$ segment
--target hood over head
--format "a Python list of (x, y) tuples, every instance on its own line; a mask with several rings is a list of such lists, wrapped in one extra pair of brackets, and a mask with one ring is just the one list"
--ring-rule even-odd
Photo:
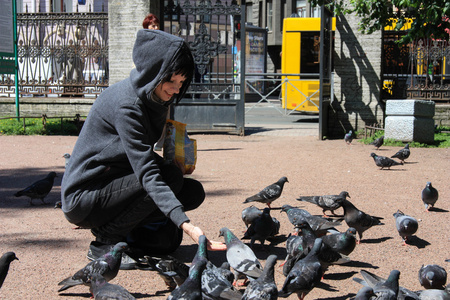
[[(133, 50), (133, 60), (135, 67), (130, 74), (130, 78), (138, 96), (142, 99), (150, 99), (152, 91), (163, 81), (173, 74), (181, 70), (173, 68), (181, 65), (183, 69), (181, 74), (186, 76), (186, 80), (179, 92), (170, 103), (174, 100), (177, 102), (181, 99), (189, 86), (192, 79), (195, 66), (191, 52), (185, 41), (181, 38), (159, 30), (154, 30), (142, 29), (138, 31)], [(174, 63), (175, 62), (180, 62), (180, 64)]]

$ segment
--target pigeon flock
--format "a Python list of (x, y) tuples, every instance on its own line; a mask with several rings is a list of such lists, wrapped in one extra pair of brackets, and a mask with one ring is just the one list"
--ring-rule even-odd
[[(384, 217), (375, 216), (376, 212), (362, 211), (356, 207), (347, 191), (328, 195), (300, 195), (296, 200), (305, 205), (314, 205), (322, 210), (323, 215), (314, 215), (305, 209), (286, 204), (280, 204), (279, 208), (274, 208), (273, 203), (281, 197), (287, 177), (283, 176), (254, 195), (246, 198), (243, 204), (255, 203), (243, 208), (241, 215), (245, 232), (241, 234), (227, 227), (222, 227), (218, 233), (226, 245), (225, 261), (218, 267), (208, 259), (207, 240), (205, 236), (200, 237), (197, 251), (190, 264), (186, 264), (171, 256), (146, 256), (140, 259), (140, 268), (159, 276), (163, 280), (170, 292), (166, 299), (243, 299), (247, 300), (287, 298), (292, 295), (305, 300), (314, 288), (326, 288), (322, 282), (331, 265), (350, 263), (352, 253), (362, 241), (364, 232), (378, 226), (387, 226), (383, 223)], [(399, 285), (401, 271), (394, 266), (389, 274), (375, 274), (366, 270), (360, 270), (361, 279), (356, 275), (352, 279), (361, 285), (360, 289), (356, 284), (350, 299), (450, 299), (450, 286), (447, 282), (447, 273), (443, 267), (435, 264), (422, 265), (418, 273), (418, 279), (423, 290), (411, 291)], [(115, 245), (110, 252), (91, 262), (58, 283), (60, 293), (72, 287), (82, 285), (86, 286), (94, 299), (136, 299), (134, 295), (117, 283), (109, 283), (118, 275), (123, 252), (130, 251), (127, 243), (122, 242)], [(393, 215), (396, 229), (404, 246), (414, 243), (414, 236), (419, 229), (419, 220), (398, 210)], [(44, 199), (51, 191), (56, 173), (51, 171), (46, 177), (15, 193), (15, 197), (28, 196), (32, 205), (32, 199)], [(411, 154), (407, 145), (389, 158), (371, 153), (376, 165), (382, 169), (404, 164)], [(438, 199), (438, 191), (428, 181), (420, 196), (427, 211), (432, 210)], [(0, 259), (0, 289), (5, 279), (11, 262), (18, 259), (13, 252), (7, 252)], [(270, 253), (279, 237), (285, 237), (285, 258)], [(278, 209), (281, 217), (289, 221), (291, 228), (280, 228), (280, 221), (271, 214)], [(285, 278), (283, 282), (275, 282), (275, 271), (280, 267)], [(345, 136), (344, 141), (350, 145), (354, 134), (350, 131)], [(378, 150), (383, 144), (383, 136), (372, 143)], [(258, 257), (260, 253), (266, 253), (264, 268)], [(66, 166), (71, 155), (66, 154)], [(347, 228), (340, 230), (345, 221)], [(258, 202), (265, 207), (257, 208)], [(257, 247), (261, 252), (254, 252)], [(400, 162), (391, 159), (396, 157)]]

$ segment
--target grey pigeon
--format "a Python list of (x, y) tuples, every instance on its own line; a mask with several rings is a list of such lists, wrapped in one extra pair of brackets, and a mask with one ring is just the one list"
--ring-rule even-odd
[(334, 215), (335, 215), (334, 211), (339, 208), (341, 207), (342, 203), (343, 200), (347, 199), (347, 197), (351, 198), (348, 192), (344, 191), (343, 191), (338, 195), (334, 195), (312, 196), (302, 196), (296, 200), (303, 201), (304, 201), (312, 203), (322, 208), (324, 216), (329, 217), (324, 213), (329, 210)]
[(270, 204), (281, 196), (283, 190), (284, 184), (289, 180), (285, 177), (281, 177), (278, 181), (266, 187), (258, 193), (252, 196), (247, 198), (243, 203), (247, 203), (257, 201), (255, 202), (266, 203), (269, 208), (270, 208)]
[(254, 220), (245, 233), (242, 239), (250, 239), (250, 246), (252, 249), (256, 240), (260, 241), (261, 245), (264, 245), (265, 240), (273, 235), (276, 230), (276, 225), (272, 218), (270, 214), (270, 208), (265, 207), (261, 215)]
[(427, 182), (426, 186), (422, 191), (422, 200), (424, 204), (427, 211), (429, 211), (430, 208), (434, 207), (435, 204), (438, 199), (439, 195), (437, 189), (432, 186), (431, 182)]
[(203, 271), (201, 279), (202, 287), (203, 299), (220, 300), (238, 300), (242, 298), (242, 293), (236, 289), (232, 285), (234, 277), (233, 273), (229, 270), (229, 266), (228, 262), (226, 267), (224, 264), (220, 267), (217, 267), (210, 262), (208, 262), (205, 270)]
[(293, 207), (289, 205), (283, 205), (281, 211), (286, 213), (291, 224), (293, 224), (295, 229), (298, 229), (298, 223), (302, 223), (305, 219), (307, 221), (317, 236), (321, 236), (327, 233), (331, 229), (335, 229), (335, 226), (341, 225), (341, 222), (337, 221), (331, 221), (325, 218), (318, 216), (312, 215), (305, 210)]
[(418, 229), (418, 224), (417, 220), (413, 217), (406, 215), (402, 212), (399, 209), (397, 212), (392, 215), (395, 217), (396, 222), (396, 226), (397, 230), (403, 241), (403, 245), (407, 245), (406, 243), (409, 237), (416, 233)]
[(339, 233), (329, 234), (322, 237), (323, 243), (329, 246), (334, 250), (340, 253), (345, 255), (349, 255), (355, 248), (356, 244), (356, 229), (350, 226), (345, 232)]
[(248, 279), (252, 280), (258, 278), (262, 273), (262, 266), (251, 248), (238, 239), (228, 228), (224, 227), (220, 231), (219, 236), (223, 236), (227, 247), (226, 254), (227, 260), (234, 271), (235, 278), (233, 284), (236, 284), (240, 274), (244, 274)]
[(286, 277), (292, 268), (298, 260), (304, 258), (309, 253), (311, 249), (307, 242), (307, 238), (301, 235), (290, 235), (286, 241), (286, 250), (287, 254), (285, 260), (280, 266), (284, 267), (283, 268), (283, 273)]
[(65, 158), (65, 168), (67, 169), (70, 159), (71, 155), (68, 153), (66, 153), (61, 157)]
[(185, 281), (188, 276), (189, 270), (189, 266), (179, 261), (175, 258), (168, 256), (163, 258), (157, 257), (144, 256), (145, 262), (150, 266), (152, 270), (156, 271), (163, 280), (168, 288), (172, 290), (181, 285)]
[(95, 300), (109, 300), (113, 299), (122, 300), (131, 300), (136, 299), (130, 292), (120, 285), (108, 283), (102, 275), (97, 273), (92, 273), (90, 276), (90, 290)]
[(349, 227), (355, 228), (358, 233), (359, 237), (359, 241), (357, 241), (357, 245), (362, 238), (363, 232), (374, 226), (379, 225), (384, 225), (380, 220), (384, 219), (381, 217), (372, 216), (362, 211), (357, 208), (349, 201), (345, 200), (342, 205), (344, 212), (344, 217), (345, 221)]
[(279, 291), (279, 297), (286, 298), (293, 293), (297, 294), (299, 299), (303, 299), (312, 289), (320, 283), (322, 275), (322, 267), (318, 257), (319, 252), (322, 245), (322, 239), (317, 238), (312, 249), (305, 258), (298, 260), (288, 274), (282, 287)]
[(345, 134), (344, 139), (344, 140), (349, 146), (352, 142), (353, 138), (353, 134), (352, 130), (349, 130), (349, 132)]
[(374, 145), (375, 146), (377, 150), (383, 145), (384, 141), (384, 136), (382, 136), (376, 139), (372, 142), (371, 141), (370, 145)]
[(447, 274), (446, 270), (442, 267), (438, 265), (434, 264), (428, 265), (422, 265), (418, 273), (419, 279), (420, 284), (426, 289), (444, 289), (447, 279)]
[(253, 221), (262, 214), (262, 211), (253, 205), (251, 205), (243, 210), (242, 213), (242, 219), (247, 228), (248, 228)]
[(42, 203), (45, 203), (44, 199), (50, 192), (53, 186), (55, 176), (56, 177), (57, 176), (55, 172), (50, 172), (45, 178), (37, 181), (32, 184), (26, 188), (22, 190), (15, 193), (14, 195), (15, 197), (26, 196), (30, 198), (30, 205), (33, 205), (32, 200), (35, 199), (41, 199)]
[(276, 263), (277, 257), (276, 255), (270, 255), (267, 259), (262, 275), (257, 279), (250, 282), (246, 289), (242, 298), (242, 300), (273, 300), (278, 299), (278, 290), (275, 282), (274, 273), (274, 267)]
[(381, 156), (374, 154), (376, 153), (371, 153), (371, 158), (372, 156), (376, 165), (376, 166), (380, 167), (381, 170), (385, 168), (390, 169), (390, 167), (398, 165), (403, 165), (403, 162), (398, 162), (392, 159), (385, 156)]
[(450, 300), (450, 294), (447, 290), (433, 289), (428, 289), (419, 292), (419, 299), (424, 300)]
[[(353, 278), (353, 280), (363, 285), (372, 287), (377, 296), (375, 299), (391, 299), (392, 293), (390, 292), (383, 293), (382, 291), (386, 289), (391, 289), (395, 292), (396, 288), (394, 287), (397, 286), (397, 298), (392, 299), (406, 299), (410, 300), (419, 299), (417, 293), (411, 291), (403, 287), (398, 285), (398, 279), (400, 272), (396, 270), (391, 271), (389, 278), (385, 279), (379, 276), (368, 271), (363, 270), (360, 272), (363, 276), (364, 280), (357, 278)], [(374, 287), (377, 286), (377, 288)]]
[(376, 296), (374, 293), (372, 288), (368, 286), (363, 286), (358, 292), (355, 297), (354, 300), (368, 300), (373, 299), (370, 297)]
[(58, 285), (64, 285), (57, 291), (60, 292), (66, 290), (71, 287), (82, 284), (86, 285), (90, 284), (89, 276), (94, 273), (102, 274), (106, 281), (110, 281), (117, 276), (121, 263), (122, 253), (128, 249), (127, 243), (123, 242), (119, 242), (107, 253), (100, 257), (95, 260), (91, 261), (84, 267), (78, 271), (72, 276), (65, 279), (61, 281)]
[(364, 279), (371, 288), (372, 286), (373, 292), (377, 295), (377, 299), (396, 300), (399, 292), (399, 281), (400, 271), (396, 270), (392, 270), (389, 276), (386, 280), (379, 280), (375, 277), (369, 271), (361, 270), (360, 272)]
[(11, 261), (18, 260), (14, 252), (5, 252), (0, 259), (0, 288), (1, 288), (6, 277), (8, 273)]
[(398, 158), (401, 162), (405, 163), (404, 162), (408, 157), (409, 159), (410, 153), (409, 144), (406, 144), (404, 148), (399, 150), (399, 151), (392, 156), (390, 157), (393, 158)]

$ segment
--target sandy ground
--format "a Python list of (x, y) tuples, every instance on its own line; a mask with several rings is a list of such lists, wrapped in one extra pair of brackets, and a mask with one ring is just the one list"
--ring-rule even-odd
[[(372, 228), (365, 232), (363, 240), (350, 255), (352, 262), (347, 266), (331, 266), (323, 279), (326, 289), (315, 288), (306, 299), (349, 299), (362, 287), (351, 278), (360, 277), (359, 270), (366, 269), (386, 278), (393, 268), (401, 270), (400, 285), (412, 290), (419, 290), (418, 271), (422, 264), (438, 264), (449, 270), (450, 264), (444, 261), (449, 258), (450, 149), (412, 149), (411, 156), (405, 165), (386, 170), (377, 168), (369, 154), (374, 151), (373, 147), (358, 143), (348, 146), (341, 140), (318, 141), (315, 137), (270, 136), (194, 135), (198, 143), (198, 164), (193, 176), (204, 184), (207, 195), (205, 203), (197, 210), (188, 214), (192, 222), (203, 229), (210, 239), (223, 241), (218, 235), (220, 227), (228, 227), (240, 237), (245, 228), (240, 212), (249, 205), (242, 200), (285, 175), (289, 180), (280, 198), (271, 207), (278, 208), (285, 204), (300, 206), (315, 214), (321, 214), (321, 209), (309, 203), (302, 203), (296, 200), (300, 195), (336, 194), (343, 190), (348, 191), (354, 204), (360, 209), (370, 214), (383, 217), (385, 225)], [(1, 219), (0, 252), (14, 251), (20, 260), (13, 262), (0, 293), (1, 299), (88, 299), (90, 295), (86, 286), (77, 286), (57, 295), (57, 283), (85, 265), (87, 249), (92, 237), (89, 230), (74, 230), (72, 225), (66, 221), (61, 211), (52, 207), (60, 198), (60, 184), (64, 169), (63, 154), (72, 150), (77, 137), (41, 136), (0, 136), (0, 215)], [(153, 271), (121, 271), (112, 282), (123, 286), (140, 299), (166, 299), (169, 293), (163, 282)], [(27, 198), (14, 198), (13, 194), (38, 179), (45, 177), (49, 171), (57, 171), (58, 177), (45, 205), (35, 200), (35, 206), (29, 206)], [(404, 247), (395, 227), (393, 214), (399, 209), (419, 220), (419, 228), (410, 245)], [(425, 212), (420, 195), (428, 180), (439, 190), (440, 196), (434, 211)], [(277, 253), (280, 263), (285, 256), (285, 243), (263, 249), (257, 244), (254, 251), (263, 264), (270, 253)], [(189, 264), (197, 247), (187, 236), (174, 255)], [(286, 216), (275, 209), (271, 213), (281, 222), (280, 237), (288, 235), (293, 229)], [(225, 261), (225, 252), (210, 252), (210, 260), (217, 265)], [(376, 153), (391, 157), (399, 148), (383, 147)], [(276, 267), (276, 283), (280, 289), (285, 279), (281, 269)], [(345, 222), (339, 228), (342, 232), (348, 227)], [(265, 205), (257, 204), (261, 209)]]

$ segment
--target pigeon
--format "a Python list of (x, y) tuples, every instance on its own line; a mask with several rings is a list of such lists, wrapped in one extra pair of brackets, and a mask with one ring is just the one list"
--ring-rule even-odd
[(298, 260), (304, 258), (309, 253), (310, 249), (305, 238), (301, 235), (290, 235), (286, 241), (286, 250), (287, 254), (285, 260), (281, 265), (279, 265), (283, 267), (283, 273), (286, 277), (292, 268)]
[(392, 156), (390, 157), (393, 158), (397, 158), (402, 162), (404, 163), (407, 158), (409, 158), (410, 154), (409, 144), (406, 144), (404, 148), (399, 150), (399, 151)]
[(353, 134), (352, 130), (349, 130), (349, 132), (345, 134), (344, 139), (344, 140), (346, 143), (346, 144), (350, 145), (352, 142), (353, 138)]
[(188, 276), (189, 271), (189, 267), (185, 264), (170, 256), (163, 258), (152, 257), (148, 256), (144, 256), (144, 259), (149, 266), (151, 270), (155, 270), (158, 274), (163, 280), (168, 288), (172, 291), (178, 286), (180, 286), (185, 281)]
[(426, 186), (422, 191), (422, 200), (425, 206), (427, 212), (430, 208), (434, 207), (435, 204), (438, 199), (439, 194), (438, 193), (437, 189), (432, 186), (431, 182), (427, 182)]
[(256, 207), (252, 205), (243, 210), (242, 213), (242, 219), (247, 228), (248, 228), (253, 221), (262, 214), (262, 211)]
[(270, 214), (270, 208), (266, 207), (263, 211), (261, 215), (253, 221), (253, 223), (249, 226), (242, 239), (250, 239), (250, 246), (252, 249), (256, 240), (260, 241), (261, 245), (263, 246), (266, 239), (272, 236), (272, 235), (276, 230), (276, 225), (272, 218)]
[(354, 300), (369, 300), (373, 298), (370, 298), (376, 296), (374, 293), (372, 288), (368, 286), (363, 286), (358, 292), (355, 297)]
[(332, 214), (335, 215), (334, 210), (335, 210), (341, 207), (342, 203), (342, 201), (346, 199), (347, 197), (351, 198), (348, 192), (344, 191), (343, 191), (338, 195), (334, 195), (312, 196), (302, 196), (296, 200), (309, 202), (315, 204), (323, 209), (323, 211), (324, 217), (328, 217), (325, 213), (328, 209)]
[(448, 290), (432, 289), (428, 289), (419, 292), (419, 299), (424, 300), (449, 300), (450, 298), (450, 292), (446, 291)]
[(286, 213), (290, 222), (294, 225), (295, 229), (298, 229), (298, 224), (306, 220), (314, 231), (317, 236), (321, 236), (327, 233), (331, 229), (335, 229), (335, 226), (341, 225), (341, 222), (337, 221), (331, 221), (327, 219), (323, 218), (319, 216), (311, 215), (308, 211), (290, 206), (291, 205), (283, 205), (281, 211)]
[(53, 186), (54, 180), (57, 176), (55, 172), (50, 172), (46, 177), (46, 178), (39, 180), (35, 182), (26, 188), (22, 190), (15, 193), (14, 195), (15, 197), (26, 196), (30, 198), (30, 205), (33, 205), (32, 200), (35, 199), (41, 199), (42, 203), (45, 203), (44, 199), (50, 192)]
[(173, 290), (167, 299), (168, 300), (182, 299), (183, 300), (202, 300), (201, 277), (204, 270), (207, 264), (207, 260), (201, 259), (195, 262), (193, 261), (190, 267), (189, 273), (188, 277), (182, 285)]
[[(372, 287), (374, 292), (377, 296), (375, 299), (406, 299), (410, 300), (419, 299), (417, 293), (411, 291), (403, 287), (398, 285), (398, 278), (401, 273), (397, 270), (392, 270), (389, 277), (387, 280), (383, 278), (368, 271), (363, 270), (359, 272), (364, 276), (364, 280), (357, 278), (353, 278), (353, 280), (365, 286)], [(391, 288), (394, 293), (397, 289), (397, 294), (396, 298), (392, 298), (392, 292), (387, 292), (383, 294), (383, 290), (388, 290)]]
[(383, 156), (376, 155), (375, 153), (371, 153), (371, 155), (373, 158), (376, 165), (376, 166), (380, 167), (381, 170), (385, 168), (390, 169), (390, 167), (398, 165), (403, 165), (403, 162), (398, 162), (390, 158)]
[(236, 284), (240, 274), (244, 274), (247, 278), (251, 280), (256, 279), (262, 274), (262, 266), (254, 253), (251, 248), (238, 239), (227, 227), (223, 227), (220, 232), (219, 236), (223, 236), (227, 247), (226, 254), (227, 260), (234, 271), (235, 278), (234, 279), (233, 285)]
[(71, 155), (68, 153), (66, 153), (61, 157), (65, 158), (65, 168), (67, 169), (70, 159)]
[(426, 289), (445, 289), (445, 285), (447, 280), (447, 274), (446, 270), (442, 267), (438, 265), (434, 264), (428, 265), (422, 265), (418, 273), (419, 279), (420, 284)]
[(382, 136), (376, 139), (372, 142), (371, 141), (370, 145), (374, 145), (375, 146), (377, 150), (383, 145), (384, 141), (384, 136)]
[(323, 243), (329, 246), (334, 250), (344, 255), (348, 255), (355, 249), (356, 245), (356, 229), (350, 226), (345, 232), (341, 233), (337, 233), (326, 235), (322, 237)]
[(363, 236), (363, 232), (374, 226), (379, 225), (385, 225), (380, 221), (384, 218), (369, 215), (355, 207), (350, 201), (344, 200), (342, 204), (344, 211), (344, 217), (345, 221), (349, 227), (355, 228), (359, 236), (359, 240), (356, 241), (358, 245)]
[(131, 300), (136, 299), (130, 292), (120, 285), (108, 283), (102, 275), (98, 273), (93, 273), (89, 275), (90, 281), (90, 290), (95, 300), (105, 300), (109, 299), (126, 300)]
[(283, 190), (284, 184), (289, 180), (285, 177), (281, 177), (278, 181), (266, 187), (258, 193), (252, 196), (247, 198), (243, 203), (247, 203), (256, 201), (257, 202), (266, 203), (269, 208), (271, 203), (280, 197)]
[(238, 300), (242, 298), (242, 293), (236, 289), (232, 285), (234, 277), (233, 273), (230, 271), (228, 262), (224, 263), (221, 267), (217, 267), (210, 262), (208, 262), (205, 270), (203, 271), (201, 279), (203, 299), (220, 300)]
[(371, 275), (373, 274), (365, 270), (361, 270), (360, 272), (364, 279), (367, 284), (372, 288), (378, 299), (392, 300), (396, 300), (399, 292), (399, 281), (400, 271), (396, 270), (392, 270), (389, 276), (386, 280), (381, 280), (378, 278)]
[(15, 260), (19, 260), (16, 256), (14, 252), (5, 252), (0, 259), (0, 288), (1, 288), (6, 277), (8, 273), (10, 265), (11, 262)]
[(56, 209), (60, 208), (58, 209), (62, 208), (62, 201), (59, 201), (55, 202), (54, 208)]
[(107, 253), (100, 257), (95, 260), (91, 261), (84, 267), (78, 271), (72, 276), (65, 279), (61, 281), (58, 285), (64, 285), (57, 291), (60, 292), (66, 290), (71, 287), (82, 284), (86, 285), (90, 284), (89, 280), (89, 276), (93, 273), (97, 273), (102, 274), (106, 281), (110, 281), (117, 276), (121, 263), (122, 253), (128, 249), (127, 243), (123, 242), (119, 242)]
[(276, 255), (270, 255), (267, 259), (262, 275), (257, 279), (250, 282), (245, 291), (243, 295), (242, 300), (259, 300), (263, 299), (268, 300), (273, 300), (278, 299), (278, 290), (275, 282), (274, 273), (274, 267), (276, 263), (277, 257)]
[(392, 215), (395, 217), (396, 223), (396, 227), (399, 234), (402, 238), (403, 242), (403, 245), (407, 245), (406, 243), (409, 237), (416, 233), (418, 229), (418, 224), (417, 220), (413, 217), (406, 215), (402, 212), (399, 209), (397, 212)]
[(286, 298), (293, 293), (297, 294), (299, 299), (303, 299), (312, 289), (320, 283), (322, 275), (322, 267), (318, 257), (319, 252), (322, 245), (322, 240), (318, 237), (314, 243), (313, 247), (306, 257), (297, 261), (287, 276), (282, 287), (279, 291), (279, 297)]

